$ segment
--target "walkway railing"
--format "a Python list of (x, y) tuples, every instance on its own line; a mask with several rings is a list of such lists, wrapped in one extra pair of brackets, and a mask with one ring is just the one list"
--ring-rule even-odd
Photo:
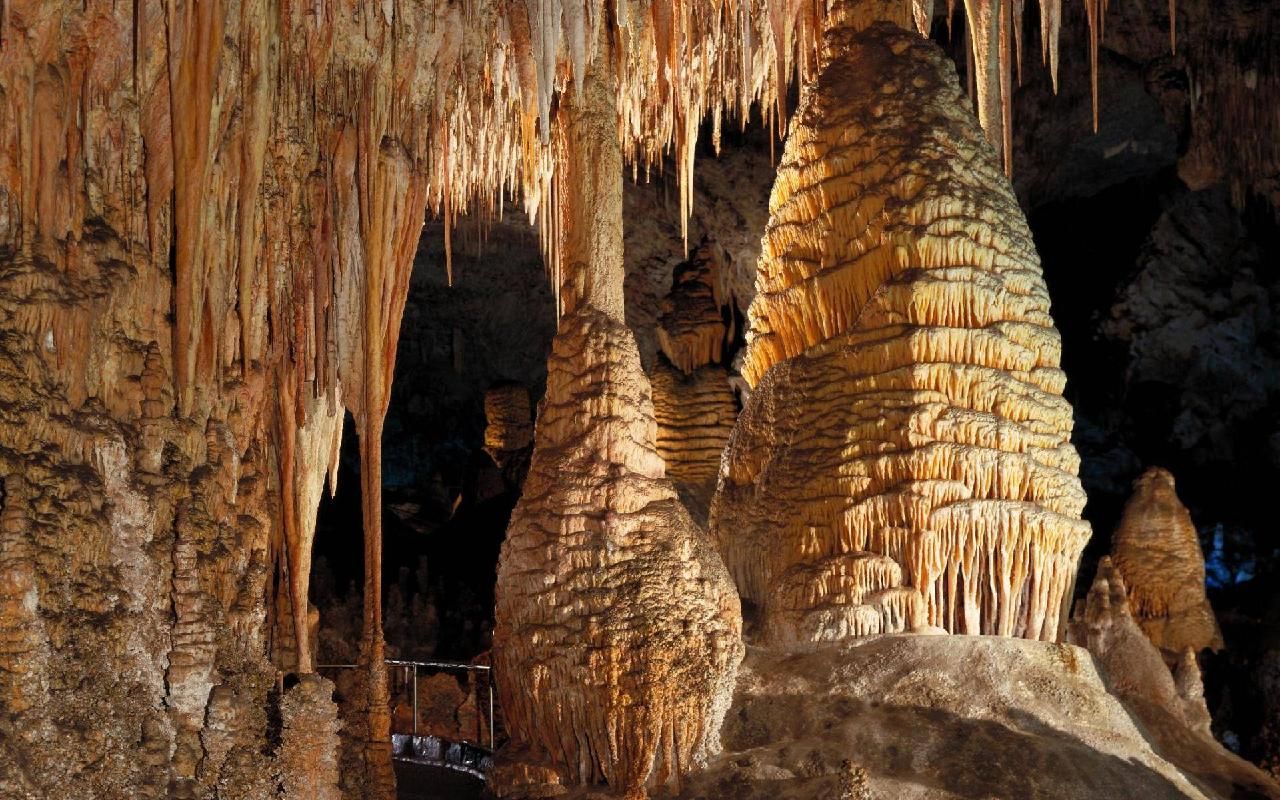
[[(398, 671), (402, 679), (399, 687), (408, 689), (412, 700), (412, 725), (409, 731), (392, 731), (393, 756), (400, 759), (443, 766), (483, 778), (491, 763), (491, 756), (496, 744), (495, 711), (495, 699), (491, 665), (441, 661), (386, 660), (386, 664)], [(477, 709), (481, 706), (480, 674), (486, 675), (487, 709), (483, 718), (477, 713), (477, 728), (475, 740), (454, 742), (435, 735), (420, 735), (419, 720), (418, 676), (420, 671), (475, 673), (476, 680), (472, 681)], [(357, 664), (318, 664), (316, 670), (340, 670), (357, 668)], [(488, 747), (481, 743), (485, 739), (482, 724), (485, 720), (488, 728)]]

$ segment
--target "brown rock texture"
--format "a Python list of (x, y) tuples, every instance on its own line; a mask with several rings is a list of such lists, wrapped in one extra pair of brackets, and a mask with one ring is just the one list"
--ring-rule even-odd
[[(1071, 641), (1089, 650), (1097, 660), (1112, 692), (1123, 699), (1138, 700), (1155, 705), (1190, 728), (1200, 728), (1208, 735), (1207, 714), (1204, 707), (1198, 667), (1183, 666), (1181, 681), (1177, 682), (1156, 648), (1147, 640), (1132, 614), (1129, 593), (1124, 579), (1108, 557), (1103, 557), (1087, 596), (1078, 603), (1069, 631)], [(1191, 669), (1195, 669), (1196, 685), (1191, 685)]]
[(1280, 787), (1273, 778), (1224, 748), (1211, 734), (1209, 714), (1205, 704), (1201, 676), (1195, 653), (1189, 646), (1179, 654), (1172, 674), (1160, 652), (1144, 634), (1132, 615), (1125, 580), (1109, 556), (1102, 558), (1088, 595), (1078, 602), (1069, 631), (1072, 643), (1088, 648), (1110, 693), (1119, 699), (1142, 727), (1153, 747), (1191, 777), (1208, 796), (1227, 797), (1245, 796), (1280, 797)]
[(1133, 494), (1125, 507), (1120, 524), (1113, 537), (1112, 558), (1128, 589), (1129, 604), (1141, 629), (1172, 663), (1179, 659), (1183, 650), (1222, 649), (1222, 637), (1205, 589), (1205, 563), (1198, 536), (1189, 512), (1178, 498), (1174, 477), (1166, 470), (1157, 467), (1149, 469), (1135, 481)]
[[(501, 707), (515, 750), (528, 753), (523, 760), (548, 762), (569, 783), (606, 783), (629, 797), (644, 797), (646, 784), (666, 784), (718, 752), (719, 727), (729, 703), (742, 650), (739, 600), (719, 557), (678, 500), (657, 450), (652, 400), (633, 334), (622, 321), (622, 161), (614, 131), (617, 112), (608, 68), (590, 72), (580, 101), (563, 103), (558, 111), (560, 172), (554, 253), (563, 314), (548, 363), (547, 389), (539, 410), (532, 462), (499, 559), (493, 654)], [(502, 771), (512, 781), (529, 772), (516, 769)], [(500, 794), (517, 793), (520, 787), (500, 785)]]
[(1059, 344), (1031, 236), (992, 151), (967, 109), (950, 65), (935, 46), (893, 25), (841, 23), (839, 7), (824, 41), (819, 78), (805, 87), (776, 179), (751, 312), (744, 376), (756, 385), (730, 441), (712, 511), (712, 529), (742, 595), (769, 608), (783, 585), (791, 614), (821, 607), (846, 590), (813, 567), (827, 559), (869, 553), (886, 556), (902, 568), (902, 582), (922, 593), (927, 623), (952, 631), (1056, 640), (1089, 528), (1079, 517), (1084, 501), (1059, 363)]
[(686, 263), (676, 266), (672, 288), (663, 302), (656, 332), (659, 347), (670, 363), (687, 375), (700, 367), (721, 361), (726, 340), (733, 337), (732, 323), (726, 325), (725, 316), (732, 301), (729, 273), (714, 247), (699, 248)]
[(559, 766), (570, 781), (585, 783), (604, 781), (638, 797), (649, 779), (663, 784), (718, 751), (718, 729), (730, 699), (741, 650), (739, 601), (718, 555), (679, 502), (654, 445), (655, 429), (647, 385), (632, 335), (620, 321), (589, 309), (563, 317), (550, 360), (547, 392), (540, 409), (533, 460), (522, 497), (513, 514), (500, 562), (494, 642), (495, 667), (504, 719), (513, 738)]
[(737, 416), (737, 408), (728, 373), (719, 366), (702, 367), (687, 376), (660, 361), (651, 372), (652, 394), (657, 431), (656, 442), (657, 450), (666, 466), (666, 475), (676, 483), (700, 485), (714, 482), (719, 470), (720, 460)]

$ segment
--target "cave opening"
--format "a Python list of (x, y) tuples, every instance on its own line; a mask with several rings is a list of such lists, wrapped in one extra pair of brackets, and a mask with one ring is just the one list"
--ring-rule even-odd
[[(535, 232), (515, 210), (504, 221), (481, 223), (467, 217), (457, 221), (454, 242), (452, 286), (446, 274), (442, 224), (429, 221), (421, 239), (401, 328), (396, 369), (384, 438), (383, 494), (383, 623), (389, 660), (467, 662), (486, 659), (492, 630), (493, 592), (498, 552), (522, 479), (519, 455), (486, 453), (486, 396), (527, 395), (522, 407), (528, 426), (546, 380), (546, 356), (556, 319)], [(353, 424), (344, 427), (337, 496), (324, 496), (318, 510), (311, 597), (320, 612), (319, 664), (355, 664), (360, 617), (363, 568), (358, 438)]]

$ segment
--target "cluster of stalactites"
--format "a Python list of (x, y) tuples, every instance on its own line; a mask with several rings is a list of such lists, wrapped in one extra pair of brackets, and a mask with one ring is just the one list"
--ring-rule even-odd
[(866, 29), (834, 28), (826, 37), (823, 72), (805, 89), (774, 186), (752, 308), (744, 375), (756, 384), (731, 438), (712, 511), (712, 526), (742, 595), (768, 607), (784, 586), (793, 619), (803, 598), (827, 608), (829, 593), (798, 591), (795, 580), (831, 581), (812, 566), (861, 552), (881, 554), (902, 567), (903, 583), (920, 591), (928, 624), (963, 633), (1057, 639), (1089, 526), (1079, 518), (1085, 498), (1077, 476), (1079, 461), (1070, 443), (1073, 413), (1061, 394), (1060, 345), (1030, 234), (993, 151), (961, 102), (953, 70), (937, 47), (889, 24)]

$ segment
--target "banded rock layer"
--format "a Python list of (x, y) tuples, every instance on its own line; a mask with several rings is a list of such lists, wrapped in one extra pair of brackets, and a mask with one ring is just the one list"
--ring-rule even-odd
[(698, 485), (714, 482), (719, 470), (720, 460), (736, 419), (737, 410), (729, 376), (722, 367), (714, 365), (701, 367), (686, 377), (660, 361), (651, 372), (652, 393), (657, 429), (656, 439), (657, 449), (665, 464), (667, 476), (679, 484)]
[(1187, 647), (1197, 652), (1206, 648), (1220, 649), (1223, 643), (1216, 619), (1205, 592), (1205, 563), (1198, 536), (1189, 512), (1178, 498), (1173, 475), (1162, 468), (1150, 468), (1134, 482), (1134, 492), (1126, 506), (1119, 526), (1113, 538), (1113, 561), (1128, 587), (1128, 598), (1136, 621), (1150, 640), (1171, 660), (1176, 660)]
[[(1079, 518), (1085, 498), (1077, 476), (1079, 459), (1070, 443), (1072, 409), (1061, 396), (1060, 343), (1029, 231), (993, 150), (972, 118), (949, 63), (936, 46), (891, 24), (842, 25), (847, 5), (833, 10), (817, 81), (805, 87), (775, 182), (759, 268), (743, 375), (756, 386), (732, 436), (712, 510), (712, 528), (743, 596), (764, 605), (768, 617), (851, 603), (845, 590), (814, 565), (864, 552), (887, 557), (901, 566), (903, 582), (921, 591), (926, 622), (952, 632), (1057, 639), (1089, 526)], [(789, 638), (821, 639), (820, 629), (790, 631)]]
[(620, 320), (586, 307), (564, 318), (550, 357), (547, 392), (540, 408), (532, 464), (501, 553), (494, 643), (495, 667), (506, 724), (518, 743), (557, 766), (571, 782), (609, 784), (641, 798), (650, 775), (659, 783), (700, 763), (719, 750), (718, 734), (742, 655), (740, 604), (718, 555), (678, 501), (654, 445), (655, 429), (651, 400), (633, 336)]

